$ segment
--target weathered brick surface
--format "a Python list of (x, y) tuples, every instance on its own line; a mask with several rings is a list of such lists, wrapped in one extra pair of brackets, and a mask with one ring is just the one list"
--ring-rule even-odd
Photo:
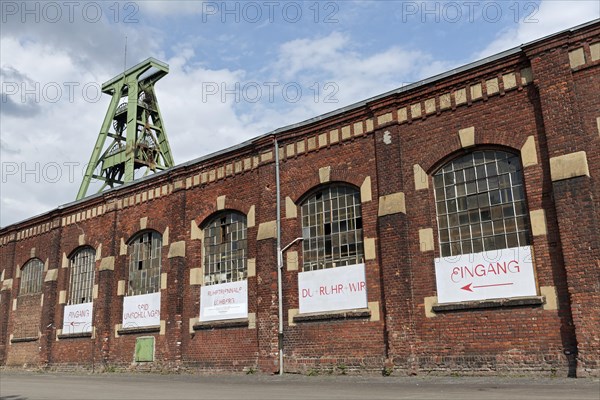
[[(600, 136), (597, 119), (600, 115), (600, 61), (592, 62), (588, 44), (599, 41), (599, 23), (528, 45), (521, 51), (416, 88), (383, 97), (346, 112), (328, 116), (278, 134), (282, 205), (281, 246), (302, 235), (299, 206), (296, 218), (286, 218), (286, 197), (298, 207), (307, 195), (329, 183), (341, 182), (362, 191), (363, 237), (375, 240), (375, 258), (366, 261), (367, 295), (371, 310), (359, 315), (288, 321), (288, 310), (299, 309), (298, 270), (283, 268), (283, 343), (286, 371), (300, 373), (397, 370), (408, 373), (524, 373), (596, 375), (600, 374), (600, 285), (597, 274), (600, 269)], [(136, 368), (143, 369), (258, 370), (271, 373), (279, 371), (277, 244), (275, 237), (257, 240), (259, 225), (277, 219), (274, 138), (271, 134), (219, 156), (178, 167), (156, 176), (0, 230), (2, 289), (0, 293), (0, 365), (63, 368)], [(445, 162), (470, 150), (462, 147), (459, 130), (473, 127), (475, 148), (495, 148), (518, 154), (532, 135), (538, 163), (523, 168), (528, 210), (544, 210), (547, 234), (531, 237), (538, 285), (556, 290), (558, 310), (548, 309), (539, 304), (425, 313), (426, 299), (437, 295), (434, 260), (439, 255), (432, 175)], [(192, 329), (199, 315), (201, 285), (190, 281), (190, 269), (202, 268), (203, 252), (199, 231), (224, 208), (248, 215), (248, 258), (255, 260), (255, 275), (248, 278), (248, 310), (251, 316), (248, 324)], [(128, 278), (128, 261), (121, 249), (134, 235), (149, 228), (163, 235), (161, 272), (167, 274), (166, 287), (161, 289), (161, 316), (164, 332), (116, 334), (122, 320), (123, 296), (118, 294), (118, 282)], [(60, 293), (69, 289), (69, 268), (62, 268), (63, 260), (84, 245), (97, 251), (95, 282), (98, 288), (93, 315), (94, 334), (90, 337), (56, 337), (63, 321), (64, 305), (59, 303)], [(58, 269), (58, 279), (43, 282), (43, 295), (20, 296), (18, 270), (34, 256), (43, 261), (49, 270)], [(590, 175), (555, 181), (551, 179), (550, 158), (585, 150)], [(138, 336), (154, 336), (156, 362), (140, 365), (133, 364), (135, 343)], [(381, 196), (404, 194), (406, 210), (378, 216)], [(586, 63), (573, 69), (569, 63), (568, 52), (583, 46)], [(434, 249), (421, 247), (419, 232), (424, 229), (433, 229)], [(185, 242), (185, 254), (168, 255), (171, 244)], [(418, 191), (415, 185), (415, 165), (426, 172)], [(466, 90), (464, 102), (454, 95), (476, 84), (477, 90)], [(302, 266), (301, 244), (289, 249), (297, 252)], [(498, 81), (498, 91), (485, 82)], [(533, 83), (524, 79), (531, 70)]]
[(600, 86), (598, 63), (589, 63), (572, 70), (569, 65), (568, 52), (574, 48), (583, 46), (587, 53), (590, 38), (581, 35), (574, 35), (568, 39), (568, 46), (550, 50), (540, 45), (528, 49), (534, 73), (538, 75), (541, 110), (550, 158), (551, 157), (585, 150), (591, 175), (552, 182), (551, 192), (557, 216), (557, 233), (563, 245), (562, 252), (566, 279), (571, 296), (572, 316), (577, 341), (578, 375), (597, 374), (600, 357), (600, 339), (597, 328), (600, 324), (600, 281), (598, 274), (600, 267), (600, 186), (598, 174), (600, 167), (600, 133), (595, 122), (600, 114), (600, 99), (596, 90), (589, 90)]
[[(384, 347), (383, 343), (384, 331), (382, 321), (359, 320), (299, 322), (292, 326), (287, 327), (287, 311), (284, 315), (286, 329), (284, 346), (287, 362), (286, 371), (305, 372), (311, 369), (330, 370), (337, 368), (380, 370), (384, 360)], [(375, 183), (377, 174), (373, 139), (371, 135), (356, 138), (341, 145), (332, 145), (326, 149), (282, 161), (281, 170), (282, 179), (281, 188), (284, 197), (289, 196), (297, 205), (302, 198), (320, 185), (319, 168), (330, 167), (330, 181), (349, 184), (359, 189), (367, 177), (371, 177), (371, 181)], [(363, 238), (377, 238), (377, 198), (378, 194), (376, 186), (372, 182), (371, 186), (373, 200), (362, 203), (363, 229)], [(380, 265), (378, 259), (366, 261), (367, 301), (381, 303), (380, 276)], [(284, 309), (299, 309), (298, 296), (298, 271), (289, 271), (285, 273), (284, 290)], [(282, 246), (297, 238), (302, 236), (301, 214), (298, 208), (298, 218), (284, 220), (282, 226)], [(297, 254), (302, 255), (301, 245), (296, 245)]]

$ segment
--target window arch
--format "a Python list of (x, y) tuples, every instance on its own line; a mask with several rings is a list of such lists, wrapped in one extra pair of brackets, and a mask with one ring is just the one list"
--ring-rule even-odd
[(530, 245), (529, 224), (521, 164), (518, 155), (498, 150), (477, 150), (449, 162), (433, 175), (435, 193), (440, 251), (442, 257)]
[(221, 283), (232, 282), (247, 279), (247, 223), (246, 216), (237, 212), (226, 212), (218, 215), (211, 219), (204, 229), (204, 280), (207, 285)]
[(146, 231), (136, 235), (128, 244), (129, 272), (127, 296), (140, 295), (158, 292), (160, 288), (161, 260), (162, 236), (158, 233), (154, 231)]
[(303, 270), (308, 271), (355, 264), (362, 262), (364, 253), (363, 246), (362, 217), (361, 211), (360, 192), (355, 188), (344, 185), (331, 185), (314, 193), (304, 200), (301, 205), (303, 246)]
[(70, 258), (69, 296), (68, 301), (69, 305), (79, 304), (92, 302), (95, 268), (95, 250), (89, 246), (76, 250)]
[(44, 267), (44, 263), (39, 259), (35, 258), (28, 261), (23, 267), (21, 273), (21, 278), (20, 282), (19, 295), (34, 294), (41, 293), (42, 289), (42, 278)]

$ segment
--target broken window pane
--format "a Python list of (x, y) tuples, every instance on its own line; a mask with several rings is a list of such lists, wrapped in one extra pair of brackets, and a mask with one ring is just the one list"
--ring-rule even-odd
[(205, 234), (204, 239), (204, 280), (206, 285), (239, 281), (247, 278), (247, 239), (246, 232), (247, 228), (246, 217), (242, 214), (234, 212), (230, 212), (225, 215), (221, 214), (211, 220), (208, 225), (204, 229)]
[[(519, 157), (506, 152), (494, 150), (472, 152), (447, 163), (433, 177), (441, 256), (446, 256), (528, 245), (530, 242), (527, 216), (528, 214), (524, 191), (522, 171)], [(458, 238), (455, 232), (460, 225), (462, 243), (457, 242)], [(472, 241), (466, 241), (466, 228), (470, 228)]]
[[(303, 270), (307, 271), (354, 264), (363, 262), (362, 228), (362, 221), (360, 197), (360, 191), (347, 186), (340, 185), (338, 186), (331, 186), (316, 193), (305, 200), (301, 207), (301, 213), (302, 229), (304, 241), (303, 246)], [(442, 184), (443, 178), (437, 181)]]
[(140, 295), (158, 292), (160, 288), (161, 253), (162, 243), (162, 236), (158, 233), (154, 231), (147, 231), (139, 234), (132, 239), (128, 246), (129, 268), (129, 283), (127, 292), (127, 296)]

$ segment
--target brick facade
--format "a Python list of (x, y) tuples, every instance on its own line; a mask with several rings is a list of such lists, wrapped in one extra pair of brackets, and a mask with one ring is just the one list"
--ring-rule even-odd
[[(0, 304), (0, 365), (98, 369), (119, 368), (226, 370), (276, 372), (279, 368), (277, 262), (276, 219), (276, 159), (279, 155), (281, 202), (281, 245), (303, 235), (300, 204), (308, 194), (331, 183), (345, 183), (360, 191), (368, 308), (359, 310), (308, 315), (299, 314), (298, 274), (302, 269), (302, 247), (296, 243), (283, 254), (283, 346), (286, 372), (399, 371), (405, 373), (521, 373), (598, 376), (600, 369), (600, 280), (600, 95), (600, 25), (597, 21), (531, 43), (489, 59), (295, 126), (271, 133), (211, 157), (199, 159), (129, 185), (79, 201), (0, 230), (1, 279)], [(455, 307), (438, 307), (434, 259), (440, 255), (432, 175), (445, 163), (474, 149), (501, 149), (521, 156), (538, 296), (511, 302), (473, 302)], [(247, 216), (248, 319), (205, 324), (198, 320), (203, 269), (202, 229), (207, 221), (223, 210), (234, 210)], [(145, 330), (120, 327), (123, 310), (124, 286), (128, 278), (127, 243), (138, 231), (152, 230), (162, 234), (160, 325)], [(92, 330), (89, 334), (69, 335), (62, 332), (64, 297), (69, 288), (69, 256), (84, 245), (96, 249)], [(33, 257), (44, 262), (43, 290), (41, 294), (19, 295), (20, 269)], [(155, 337), (154, 363), (133, 363), (137, 337)]]

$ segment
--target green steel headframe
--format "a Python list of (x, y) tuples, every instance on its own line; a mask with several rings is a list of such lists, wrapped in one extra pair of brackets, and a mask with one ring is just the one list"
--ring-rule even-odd
[[(102, 85), (102, 92), (112, 96), (112, 98), (77, 196), (77, 200), (84, 198), (93, 179), (103, 181), (103, 184), (99, 191), (135, 180), (135, 170), (145, 169), (144, 176), (151, 171), (163, 170), (175, 166), (155, 94), (154, 84), (169, 72), (169, 66), (153, 58), (148, 59), (130, 68)], [(113, 141), (105, 146), (109, 137)]]

